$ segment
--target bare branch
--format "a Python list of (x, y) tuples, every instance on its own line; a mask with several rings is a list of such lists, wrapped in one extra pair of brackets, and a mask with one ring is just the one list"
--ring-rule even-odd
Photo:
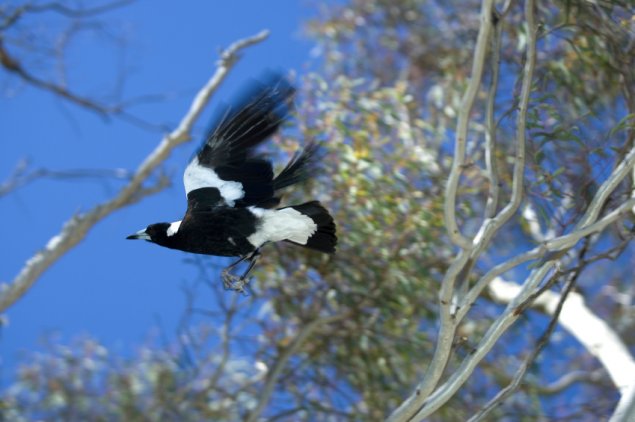
[(477, 259), (480, 254), (489, 244), (494, 234), (515, 214), (519, 207), (523, 196), (524, 173), (525, 169), (526, 129), (527, 114), (536, 60), (537, 26), (534, 17), (534, 10), (535, 5), (533, 0), (528, 0), (525, 4), (525, 16), (527, 24), (527, 36), (526, 59), (522, 77), (522, 86), (518, 103), (519, 108), (516, 120), (516, 135), (514, 165), (512, 183), (512, 194), (509, 203), (492, 219), (486, 219), (474, 239), (476, 246), (471, 253), (472, 260)]
[(16, 75), (28, 83), (38, 88), (52, 93), (69, 101), (70, 102), (92, 111), (104, 116), (119, 111), (118, 109), (102, 105), (88, 98), (78, 95), (61, 85), (56, 84), (37, 77), (24, 68), (18, 60), (11, 56), (7, 50), (1, 37), (0, 38), (0, 64), (7, 71)]
[(0, 184), (0, 197), (4, 196), (22, 187), (39, 179), (45, 178), (62, 180), (91, 179), (96, 179), (101, 180), (105, 179), (130, 180), (133, 176), (133, 172), (122, 168), (108, 169), (80, 169), (58, 170), (52, 170), (44, 168), (40, 168), (29, 171), (26, 168), (26, 163), (23, 159), (16, 167), (12, 175)]
[(446, 186), (444, 212), (445, 224), (452, 242), (464, 249), (469, 249), (472, 243), (460, 233), (456, 220), (456, 203), (460, 178), (465, 162), (466, 144), (468, 133), (468, 127), (470, 116), (475, 99), (480, 87), (490, 33), (493, 26), (492, 16), (494, 0), (483, 0), (480, 17), (481, 23), (475, 49), (470, 81), (462, 100), (458, 116), (453, 164), (450, 173)]
[(572, 385), (579, 382), (592, 383), (597, 383), (605, 377), (605, 371), (602, 369), (598, 369), (591, 372), (584, 370), (569, 372), (558, 379), (546, 385), (532, 385), (532, 388), (536, 388), (541, 394), (556, 394), (568, 388)]
[(451, 238), (454, 243), (463, 248), (448, 270), (442, 283), (440, 294), (441, 325), (434, 355), (423, 379), (414, 392), (390, 417), (389, 421), (396, 421), (407, 420), (409, 414), (419, 408), (427, 396), (432, 392), (439, 380), (445, 368), (450, 352), (454, 337), (454, 322), (451, 313), (451, 303), (456, 279), (469, 264), (469, 250), (471, 243), (461, 235), (456, 222), (455, 210), (458, 185), (465, 158), (465, 147), (467, 135), (469, 117), (481, 80), (489, 36), (493, 23), (492, 19), (493, 1), (489, 0), (483, 0), (481, 11), (481, 25), (474, 55), (474, 60), (471, 80), (463, 99), (457, 125), (457, 133), (453, 165), (446, 187), (444, 209), (445, 223)]
[(523, 73), (522, 85), (516, 122), (516, 136), (514, 165), (512, 187), (512, 196), (510, 201), (506, 206), (499, 214), (495, 220), (497, 220), (492, 230), (496, 230), (504, 224), (515, 214), (519, 207), (522, 200), (525, 168), (526, 130), (527, 113), (533, 80), (534, 71), (536, 60), (537, 26), (534, 17), (534, 11), (535, 5), (534, 1), (527, 0), (525, 4), (525, 17), (527, 24), (527, 37), (526, 60)]
[(624, 179), (635, 167), (635, 146), (633, 146), (620, 163), (613, 171), (609, 177), (599, 188), (587, 210), (576, 226), (576, 228), (585, 227), (591, 222), (595, 221), (598, 217), (610, 195)]
[[(116, 0), (111, 2), (93, 7), (83, 7), (76, 9), (68, 7), (61, 2), (52, 2), (40, 4), (28, 3), (12, 8), (7, 7), (6, 10), (0, 9), (0, 15), (5, 19), (0, 25), (0, 31), (4, 31), (13, 25), (27, 13), (35, 13), (54, 12), (70, 18), (81, 18), (99, 15), (112, 10), (123, 7), (134, 2), (134, 0)], [(3, 5), (3, 9), (7, 6)]]
[[(560, 321), (561, 325), (582, 343), (589, 352), (598, 358), (607, 371), (613, 382), (618, 388), (632, 384), (635, 379), (635, 361), (622, 341), (606, 322), (594, 314), (586, 305), (583, 296), (576, 292), (572, 292), (564, 306)], [(520, 287), (498, 278), (491, 283), (490, 290), (496, 300), (507, 302), (520, 291)], [(541, 297), (536, 299), (532, 305), (550, 315), (555, 313), (561, 296), (548, 290)]]
[(492, 37), (491, 56), (491, 73), (492, 73), (486, 108), (486, 125), (487, 129), (485, 133), (485, 155), (486, 169), (489, 181), (489, 192), (486, 205), (485, 214), (485, 218), (493, 218), (498, 207), (500, 189), (499, 182), (500, 184), (495, 154), (496, 150), (496, 137), (497, 127), (495, 119), (494, 110), (499, 79), (501, 39), (501, 24), (494, 25), (494, 33)]
[(422, 420), (437, 410), (451, 398), (456, 392), (467, 380), (471, 375), (478, 364), (489, 352), (503, 333), (519, 318), (520, 314), (515, 312), (516, 308), (523, 303), (555, 266), (555, 262), (551, 261), (533, 272), (523, 286), (520, 294), (508, 306), (504, 312), (489, 328), (471, 355), (467, 357), (443, 385), (442, 385), (430, 396), (421, 409), (413, 417), (414, 420)]
[(191, 104), (190, 108), (174, 131), (164, 137), (156, 148), (145, 159), (138, 167), (132, 180), (112, 199), (95, 207), (86, 213), (75, 216), (65, 223), (60, 233), (52, 238), (44, 248), (27, 261), (22, 269), (13, 281), (9, 284), (0, 285), (0, 312), (5, 310), (21, 297), (29, 289), (42, 273), (67, 252), (81, 241), (95, 224), (115, 211), (138, 201), (150, 191), (144, 190), (143, 184), (157, 167), (167, 158), (173, 149), (189, 140), (192, 127), (211, 97), (239, 57), (240, 50), (258, 43), (265, 39), (268, 35), (268, 31), (262, 31), (257, 35), (237, 41), (223, 52), (217, 64), (217, 69), (205, 86), (201, 89)]
[(614, 210), (595, 223), (584, 226), (574, 231), (569, 234), (552, 239), (544, 243), (545, 246), (549, 251), (554, 252), (569, 248), (583, 238), (591, 234), (602, 231), (605, 227), (615, 222), (626, 214), (631, 212), (631, 208), (635, 205), (635, 197), (625, 202), (619, 207)]
[[(16, 7), (4, 6), (0, 7), (0, 69), (12, 74), (26, 84), (40, 90), (48, 92), (59, 98), (97, 114), (104, 118), (115, 116), (134, 125), (155, 130), (159, 129), (164, 134), (167, 130), (163, 127), (150, 123), (137, 116), (131, 114), (127, 109), (131, 106), (143, 102), (156, 101), (164, 99), (156, 95), (152, 96), (147, 95), (121, 101), (102, 101), (82, 94), (67, 86), (65, 74), (64, 53), (70, 40), (74, 39), (78, 32), (88, 29), (103, 32), (103, 24), (87, 19), (130, 4), (135, 0), (113, 0), (90, 8), (82, 5), (76, 8), (70, 7), (61, 2), (49, 2), (38, 4), (32, 1)], [(42, 48), (57, 58), (57, 78), (42, 77), (32, 70), (25, 60), (20, 59), (20, 51), (13, 51), (12, 44), (19, 50), (20, 44), (12, 41), (8, 31), (22, 18), (30, 14), (38, 14), (47, 12), (59, 15), (70, 22), (67, 29), (62, 32), (57, 40), (48, 40)], [(115, 90), (119, 91), (122, 86), (120, 74)]]
[(610, 422), (632, 422), (635, 418), (635, 385), (631, 385), (630, 387), (622, 390), (622, 394), (617, 406), (614, 412), (609, 421)]
[[(460, 322), (465, 316), (482, 291), (487, 286), (498, 277), (515, 267), (531, 260), (542, 258), (546, 260), (545, 256), (549, 257), (549, 253), (553, 255), (559, 251), (566, 250), (573, 247), (582, 237), (577, 231), (573, 233), (555, 238), (529, 251), (517, 255), (509, 260), (497, 265), (479, 279), (466, 296), (461, 302), (455, 319)], [(600, 232), (609, 225), (619, 220), (631, 207), (635, 205), (635, 199), (631, 199), (620, 206), (619, 208), (608, 214), (602, 219), (584, 230), (585, 236)], [(548, 249), (551, 244), (553, 249)]]
[[(493, 398), (478, 412), (469, 419), (470, 422), (474, 422), (481, 421), (490, 414), (492, 410), (506, 399), (518, 389), (529, 367), (533, 364), (540, 353), (548, 343), (551, 336), (557, 325), (562, 309), (564, 303), (574, 285), (578, 272), (570, 275), (558, 299), (550, 321), (546, 329), (536, 342), (535, 346), (531, 351), (523, 360), (512, 380), (512, 382), (504, 388)], [(550, 283), (546, 285), (550, 285), (558, 278), (555, 274)]]
[(235, 316), (238, 310), (237, 305), (239, 295), (232, 295), (231, 302), (228, 307), (224, 311), (225, 318), (221, 334), (221, 356), (216, 368), (210, 379), (210, 388), (216, 388), (219, 380), (223, 374), (230, 357), (231, 349), (232, 324)]
[(83, 7), (75, 9), (67, 6), (60, 2), (52, 2), (40, 4), (27, 4), (21, 8), (26, 12), (37, 12), (35, 13), (51, 11), (73, 18), (87, 17), (102, 14), (106, 12), (132, 4), (135, 0), (118, 0), (92, 7)]
[[(632, 391), (635, 387), (635, 359), (617, 334), (604, 320), (594, 314), (586, 305), (583, 296), (576, 292), (570, 292), (568, 300), (564, 304), (560, 318), (560, 324), (585, 346), (586, 350), (597, 358), (606, 370), (614, 384), (621, 394), (620, 402), (613, 416), (617, 420), (630, 420), (628, 419), (619, 419), (622, 412), (621, 407), (626, 409)], [(521, 287), (498, 278), (490, 286), (490, 291), (496, 300), (507, 302), (517, 295)], [(558, 309), (557, 305), (561, 300), (561, 296), (551, 291), (547, 291), (531, 305), (553, 316)]]
[(259, 418), (265, 407), (268, 404), (276, 384), (289, 359), (298, 352), (300, 348), (313, 332), (322, 326), (344, 318), (346, 315), (336, 315), (318, 318), (310, 322), (304, 324), (289, 346), (280, 352), (270, 370), (267, 374), (265, 382), (261, 392), (259, 400), (256, 406), (244, 419), (247, 422), (255, 422)]

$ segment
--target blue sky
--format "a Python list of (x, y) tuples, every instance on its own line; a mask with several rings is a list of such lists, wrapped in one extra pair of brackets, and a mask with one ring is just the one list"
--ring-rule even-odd
[[(268, 29), (272, 32), (268, 40), (247, 50), (213, 100), (212, 106), (198, 123), (195, 135), (200, 135), (215, 104), (231, 95), (246, 78), (256, 77), (266, 68), (293, 70), (301, 74), (310, 68), (312, 42), (302, 34), (302, 22), (318, 13), (317, 6), (309, 2), (288, 0), (272, 2), (249, 0), (226, 2), (195, 1), (177, 8), (176, 2), (141, 0), (100, 17), (107, 24), (105, 33), (81, 35), (68, 47), (66, 59), (70, 85), (89, 95), (103, 97), (119, 85), (122, 99), (149, 94), (168, 94), (166, 99), (133, 107), (130, 111), (148, 121), (173, 128), (185, 112), (194, 94), (212, 74), (219, 50), (237, 39)], [(4, 379), (11, 374), (21, 353), (41, 347), (42, 339), (53, 332), (66, 340), (89, 334), (113, 348), (126, 351), (142, 342), (160, 318), (169, 332), (176, 324), (185, 304), (180, 286), (196, 274), (195, 268), (185, 263), (186, 254), (145, 243), (126, 241), (125, 236), (153, 222), (178, 220), (183, 213), (185, 204), (181, 179), (183, 170), (199, 139), (182, 147), (167, 162), (165, 168), (172, 177), (172, 187), (137, 204), (119, 211), (97, 225), (82, 243), (61, 259), (39, 279), (34, 287), (6, 313), (10, 324), (1, 330), (0, 345)], [(140, 128), (115, 118), (108, 120), (3, 75), (0, 81), (0, 180), (5, 181), (20, 160), (28, 159), (32, 169), (44, 167), (51, 170), (135, 168), (160, 140), (161, 133)], [(79, 211), (84, 211), (114, 195), (123, 184), (120, 180), (58, 180), (40, 179), (0, 199), (0, 214), (2, 218), (2, 258), (0, 268), (0, 283), (12, 280), (28, 258), (60, 230), (63, 222)], [(32, 22), (38, 32), (54, 31), (54, 26), (48, 27), (46, 15)], [(117, 48), (108, 34), (123, 34), (123, 49)], [(120, 85), (120, 70), (124, 76)]]

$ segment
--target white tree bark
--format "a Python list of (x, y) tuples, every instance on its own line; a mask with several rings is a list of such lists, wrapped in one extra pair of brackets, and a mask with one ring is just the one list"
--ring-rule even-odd
[[(630, 402), (632, 393), (635, 389), (635, 359), (616, 332), (602, 319), (596, 315), (587, 307), (583, 296), (573, 290), (565, 301), (560, 314), (559, 323), (564, 328), (580, 342), (590, 354), (596, 357), (605, 369), (616, 388), (620, 391), (621, 399), (618, 408), (627, 406), (621, 402)], [(514, 283), (506, 281), (500, 277), (496, 277), (489, 285), (489, 292), (495, 300), (505, 303), (510, 303), (520, 293), (521, 287)], [(533, 302), (532, 307), (537, 308), (549, 315), (553, 315), (561, 296), (553, 291), (546, 291)], [(619, 419), (617, 409), (611, 421), (625, 421), (628, 419)]]

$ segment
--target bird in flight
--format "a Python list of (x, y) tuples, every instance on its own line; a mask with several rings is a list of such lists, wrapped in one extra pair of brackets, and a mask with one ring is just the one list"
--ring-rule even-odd
[[(335, 224), (329, 212), (317, 201), (277, 208), (280, 202), (276, 192), (311, 177), (313, 165), (317, 162), (318, 145), (311, 142), (295, 154), (279, 174), (274, 177), (272, 162), (256, 152), (255, 148), (276, 133), (289, 114), (295, 90), (284, 76), (269, 73), (263, 81), (251, 81), (234, 103), (222, 107), (204, 142), (185, 169), (184, 183), (187, 200), (187, 209), (181, 221), (156, 223), (127, 237), (127, 239), (143, 239), (165, 247), (198, 254), (240, 257), (221, 272), (225, 288), (242, 291), (260, 253), (260, 248), (267, 243), (285, 241), (325, 253), (334, 253), (337, 241)], [(241, 263), (246, 261), (248, 266), (241, 276), (235, 275), (232, 271)]]

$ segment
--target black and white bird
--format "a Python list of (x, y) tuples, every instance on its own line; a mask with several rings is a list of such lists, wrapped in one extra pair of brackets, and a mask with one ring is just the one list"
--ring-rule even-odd
[[(284, 169), (274, 178), (272, 163), (255, 151), (256, 147), (275, 133), (289, 114), (295, 90), (285, 78), (278, 74), (269, 74), (263, 82), (252, 81), (234, 103), (221, 109), (204, 142), (184, 171), (184, 184), (187, 197), (187, 210), (181, 221), (156, 223), (126, 238), (131, 239), (143, 239), (165, 247), (193, 253), (220, 256), (235, 256), (240, 258), (224, 270), (222, 276), (226, 287), (238, 290), (242, 289), (263, 245), (270, 242), (286, 241), (325, 253), (333, 253), (337, 242), (335, 222), (327, 210), (317, 200), (279, 208), (280, 199), (275, 192), (309, 178), (316, 160), (318, 147), (315, 143), (310, 143), (294, 155)], [(249, 262), (246, 271), (239, 277), (230, 271), (244, 261)]]

